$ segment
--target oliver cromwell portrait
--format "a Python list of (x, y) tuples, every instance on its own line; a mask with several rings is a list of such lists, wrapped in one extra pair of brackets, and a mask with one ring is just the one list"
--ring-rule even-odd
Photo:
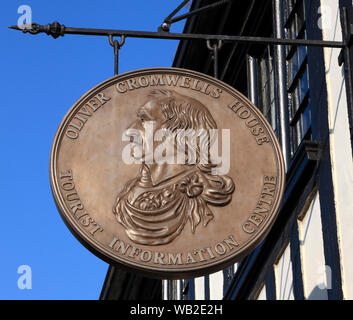
[[(218, 166), (211, 161), (209, 151), (214, 141), (209, 133), (218, 126), (208, 109), (197, 100), (179, 93), (173, 90), (152, 90), (148, 96), (145, 103), (139, 107), (132, 124), (128, 127), (125, 133), (131, 140), (140, 141), (142, 151), (133, 155), (140, 165), (139, 171), (131, 180), (126, 182), (123, 188), (117, 196), (113, 209), (114, 214), (117, 220), (125, 229), (127, 236), (135, 243), (147, 245), (160, 245), (169, 243), (181, 234), (186, 224), (189, 223), (194, 234), (196, 227), (206, 227), (214, 217), (211, 206), (225, 206), (231, 202), (235, 187), (232, 178), (226, 175), (215, 174), (214, 169)], [(194, 145), (184, 143), (189, 132), (204, 132), (195, 139), (199, 142)], [(165, 135), (165, 139), (152, 140), (145, 134), (149, 131), (154, 137), (159, 132), (169, 132), (169, 136)], [(171, 151), (169, 154), (165, 152), (159, 152), (162, 147)], [(186, 161), (176, 161), (182, 158)]]

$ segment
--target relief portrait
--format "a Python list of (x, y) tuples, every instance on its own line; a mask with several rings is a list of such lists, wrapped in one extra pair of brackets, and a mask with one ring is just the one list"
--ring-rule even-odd
[[(143, 146), (140, 156), (139, 171), (131, 180), (126, 182), (122, 190), (117, 190), (117, 197), (113, 208), (113, 212), (117, 220), (124, 228), (129, 239), (138, 244), (149, 245), (163, 245), (171, 242), (182, 233), (186, 224), (190, 224), (192, 232), (201, 227), (205, 228), (214, 219), (213, 206), (226, 206), (231, 202), (235, 189), (235, 185), (232, 178), (224, 174), (215, 174), (213, 170), (217, 165), (212, 162), (208, 152), (205, 160), (204, 150), (209, 151), (214, 141), (210, 135), (202, 135), (198, 137), (196, 146), (185, 144), (185, 136), (181, 133), (196, 132), (208, 132), (213, 129), (217, 129), (217, 125), (207, 107), (195, 99), (181, 94), (174, 90), (152, 90), (144, 103), (133, 116), (131, 124), (124, 133), (131, 137), (138, 135)], [(146, 123), (153, 124), (152, 129), (153, 136), (159, 130), (165, 130), (172, 133), (171, 145), (173, 160), (164, 155), (164, 162), (154, 156), (151, 161), (147, 161), (146, 149), (153, 152), (167, 141), (152, 141), (146, 135)], [(185, 163), (179, 163), (175, 158), (186, 159)]]

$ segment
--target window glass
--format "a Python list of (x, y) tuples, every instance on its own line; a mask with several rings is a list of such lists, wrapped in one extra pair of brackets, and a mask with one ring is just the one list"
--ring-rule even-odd
[(260, 107), (263, 114), (271, 125), (276, 134), (278, 134), (277, 117), (276, 98), (275, 73), (273, 61), (273, 46), (268, 46), (263, 54), (262, 58), (258, 59), (258, 79), (259, 97)]
[[(288, 87), (289, 99), (289, 108), (291, 130), (290, 131), (291, 147), (292, 157), (294, 155), (303, 138), (304, 138), (311, 127), (310, 94), (308, 71), (308, 55), (307, 48), (303, 46), (292, 46), (287, 48)], [(305, 12), (304, 1), (300, 0), (285, 0), (286, 7), (285, 10), (287, 18), (286, 24), (286, 35), (293, 39), (305, 39), (306, 35)]]

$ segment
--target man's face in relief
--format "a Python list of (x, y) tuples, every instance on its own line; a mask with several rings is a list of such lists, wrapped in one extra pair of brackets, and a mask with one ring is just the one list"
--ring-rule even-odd
[(136, 115), (136, 119), (128, 128), (125, 133), (129, 137), (131, 142), (137, 143), (142, 149), (142, 154), (138, 155), (134, 154), (135, 159), (138, 160), (145, 159), (147, 153), (150, 153), (152, 157), (157, 144), (154, 140), (155, 135), (156, 131), (161, 129), (163, 125), (163, 115), (161, 111), (160, 104), (155, 100), (149, 100), (139, 108)]

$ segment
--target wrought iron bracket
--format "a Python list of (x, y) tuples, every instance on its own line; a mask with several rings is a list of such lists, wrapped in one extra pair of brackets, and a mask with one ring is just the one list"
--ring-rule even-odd
[(158, 32), (169, 32), (171, 24), (182, 20), (194, 15), (204, 13), (217, 7), (223, 5), (232, 1), (233, 0), (222, 0), (205, 6), (191, 11), (185, 14), (181, 15), (177, 17), (174, 17), (176, 13), (180, 11), (184, 6), (186, 6), (189, 1), (190, 0), (184, 0), (173, 12), (164, 19), (164, 21), (161, 26), (158, 27)]
[(165, 18), (163, 23), (158, 28), (158, 32), (169, 32), (171, 24), (173, 23), (170, 19), (185, 6), (190, 1), (188, 0), (184, 0), (172, 13)]

